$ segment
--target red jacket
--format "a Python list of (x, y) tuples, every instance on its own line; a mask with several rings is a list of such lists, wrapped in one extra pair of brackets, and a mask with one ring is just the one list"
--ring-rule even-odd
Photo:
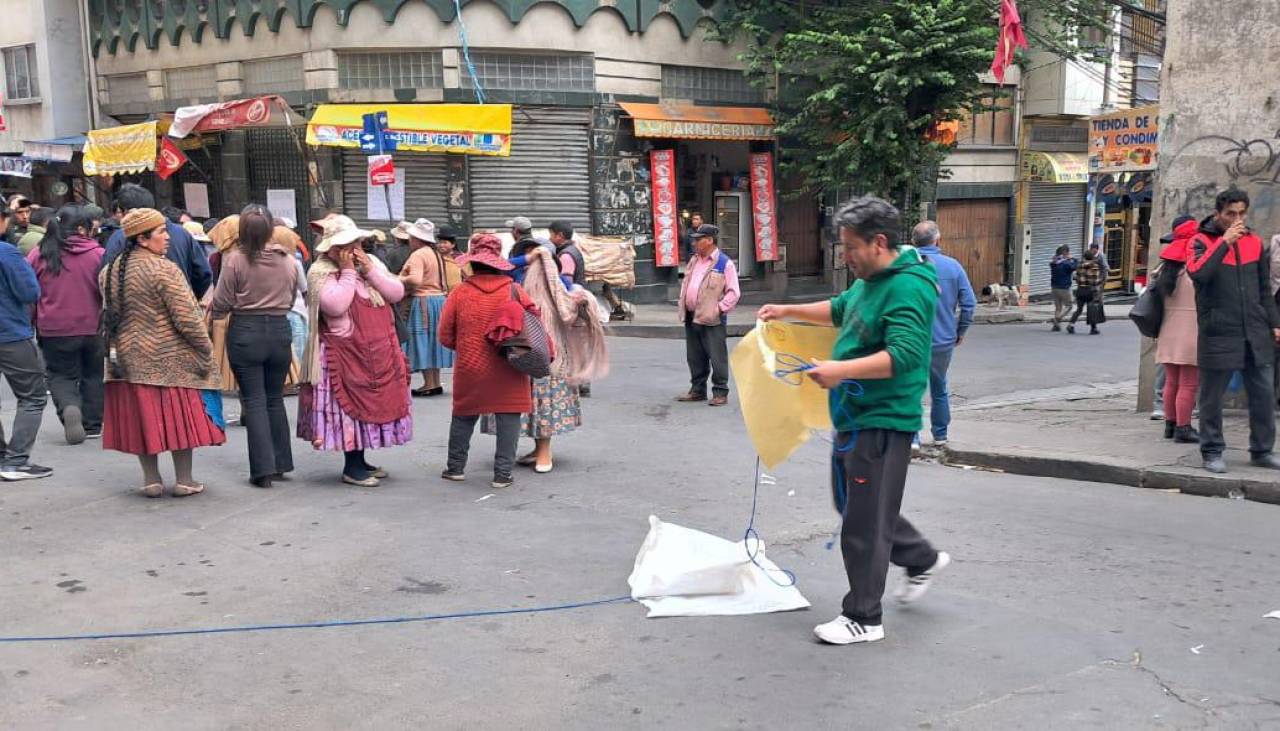
[(441, 344), (455, 351), (453, 386), (453, 415), (468, 416), (492, 413), (530, 413), (532, 406), (530, 378), (513, 369), (485, 337), (499, 311), (511, 298), (511, 292), (514, 287), (521, 304), (528, 310), (536, 313), (537, 308), (524, 290), (507, 276), (494, 274), (478, 274), (467, 279), (449, 294), (442, 312), (438, 334)]

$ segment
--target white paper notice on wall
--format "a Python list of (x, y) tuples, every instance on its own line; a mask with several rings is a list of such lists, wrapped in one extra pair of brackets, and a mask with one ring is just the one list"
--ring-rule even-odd
[[(399, 221), (404, 219), (405, 187), (405, 168), (396, 168), (396, 183), (391, 186), (375, 186), (367, 183), (367, 218), (372, 221)], [(388, 193), (390, 198), (391, 212), (388, 216)]]
[(276, 218), (287, 219), (297, 225), (298, 221), (295, 193), (294, 189), (267, 189), (267, 207)]
[(185, 206), (188, 213), (197, 218), (207, 218), (211, 217), (207, 185), (203, 183), (183, 183)]

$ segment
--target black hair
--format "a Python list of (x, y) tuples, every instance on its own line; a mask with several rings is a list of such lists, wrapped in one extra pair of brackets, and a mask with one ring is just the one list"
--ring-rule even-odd
[(1251, 205), (1250, 195), (1245, 191), (1237, 188), (1233, 188), (1228, 190), (1220, 192), (1215, 199), (1215, 210), (1220, 213), (1226, 209), (1229, 205), (1237, 203), (1244, 203), (1247, 210)]
[(574, 229), (572, 223), (562, 220), (555, 220), (549, 226), (549, 231), (553, 233), (558, 233), (570, 239), (574, 236)]
[(874, 196), (863, 196), (846, 203), (836, 215), (836, 223), (838, 227), (848, 229), (856, 233), (869, 243), (876, 235), (883, 235), (890, 249), (898, 249), (898, 238), (901, 227), (901, 217), (899, 211), (888, 202)]
[(55, 212), (54, 209), (47, 207), (41, 207), (33, 210), (30, 216), (30, 224), (36, 226), (45, 227), (54, 216)]
[(264, 206), (257, 204), (249, 204), (241, 211), (238, 232), (239, 240), (238, 245), (240, 250), (249, 261), (254, 261), (264, 249), (271, 239), (274, 231), (273, 217), (270, 211)]
[(183, 210), (174, 206), (166, 206), (160, 210), (163, 216), (171, 222), (175, 224), (180, 224), (182, 216), (187, 213)]
[(60, 208), (48, 223), (46, 233), (39, 245), (39, 256), (45, 263), (46, 268), (55, 276), (62, 271), (61, 253), (67, 244), (67, 237), (83, 229), (82, 235), (88, 236), (93, 227), (94, 213), (88, 206), (70, 204)]
[(1059, 255), (1070, 254), (1070, 245), (1061, 245), (1056, 249), (1055, 254)]
[(118, 213), (141, 208), (155, 208), (155, 202), (154, 195), (145, 188), (135, 183), (125, 183), (118, 189), (114, 203), (114, 208)]
[(139, 234), (131, 238), (126, 238), (126, 249), (107, 266), (107, 274), (104, 278), (103, 296), (104, 300), (103, 317), (100, 327), (104, 333), (104, 347), (111, 372), (116, 377), (122, 377), (126, 375), (123, 365), (113, 354), (114, 346), (124, 319), (124, 300), (127, 265), (143, 234)]
[(218, 218), (210, 218), (203, 222), (203, 227), (206, 234), (210, 232), (221, 220)]

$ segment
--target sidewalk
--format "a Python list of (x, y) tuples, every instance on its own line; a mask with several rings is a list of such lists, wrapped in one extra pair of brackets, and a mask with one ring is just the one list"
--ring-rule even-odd
[[(633, 305), (635, 313), (634, 320), (606, 323), (606, 334), (613, 336), (658, 339), (682, 339), (684, 335), (683, 325), (679, 322), (676, 306), (670, 303)], [(1026, 307), (1011, 306), (1001, 309), (983, 304), (979, 305), (975, 314), (975, 324), (1048, 323), (1052, 318), (1053, 304), (1031, 304)], [(741, 337), (754, 326), (756, 313), (759, 307), (755, 305), (742, 305), (729, 314), (728, 337)], [(1121, 304), (1107, 304), (1106, 309), (1109, 320), (1124, 320), (1132, 304)]]
[(949, 443), (939, 456), (947, 465), (991, 468), (1014, 474), (1064, 478), (1177, 491), (1196, 495), (1241, 498), (1280, 505), (1280, 472), (1248, 466), (1246, 413), (1230, 410), (1225, 417), (1228, 475), (1214, 475), (1203, 470), (1197, 444), (1178, 444), (1162, 438), (1163, 422), (1149, 420), (1147, 414), (1133, 413), (1137, 387), (1131, 383), (1122, 388), (1099, 388), (1099, 394), (992, 407), (962, 406), (955, 410)]

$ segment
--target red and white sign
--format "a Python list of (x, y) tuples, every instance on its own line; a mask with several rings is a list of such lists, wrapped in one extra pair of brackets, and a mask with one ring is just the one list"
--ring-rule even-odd
[(651, 202), (654, 228), (655, 266), (662, 267), (671, 267), (678, 266), (680, 262), (679, 229), (679, 218), (676, 200), (676, 183), (674, 150), (655, 150), (650, 151), (650, 167), (652, 198)]
[(156, 162), (156, 175), (163, 180), (167, 179), (179, 170), (188, 162), (188, 158), (169, 137), (164, 137), (161, 143)]
[(396, 184), (396, 171), (391, 155), (370, 155), (368, 159), (369, 184), (374, 186), (391, 185)]
[(272, 107), (276, 105), (284, 105), (283, 100), (275, 95), (213, 104), (197, 105), (179, 108), (175, 112), (174, 119), (168, 133), (171, 137), (182, 138), (194, 132), (213, 132), (265, 125), (270, 119)]
[(778, 228), (777, 211), (775, 201), (774, 179), (771, 153), (754, 153), (750, 155), (750, 181), (755, 242), (756, 261), (776, 261), (779, 257), (777, 232)]
[(0, 97), (0, 132), (7, 131), (7, 125), (3, 113), (3, 101)]

